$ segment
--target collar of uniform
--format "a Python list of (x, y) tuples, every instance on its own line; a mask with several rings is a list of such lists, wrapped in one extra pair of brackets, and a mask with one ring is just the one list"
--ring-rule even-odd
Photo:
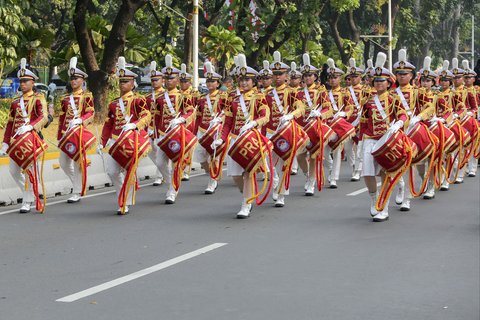
[(250, 90), (245, 92), (241, 92), (244, 96), (245, 98), (249, 97), (248, 98), (254, 95), (255, 93), (256, 95), (256, 91), (253, 89)]
[(21, 95), (25, 98), (29, 98), (33, 96), (35, 94), (33, 93), (35, 92), (32, 91), (28, 92), (24, 94)]
[(410, 84), (406, 84), (406, 85), (402, 87), (401, 85), (400, 88), (403, 93), (405, 91), (414, 89), (414, 87)]
[(126, 100), (130, 98), (134, 95), (133, 91), (130, 91), (128, 92), (121, 97), (123, 100)]
[(83, 93), (83, 89), (80, 88), (79, 90), (73, 92), (73, 95), (81, 95)]
[(359, 83), (354, 86), (353, 87), (352, 85), (353, 89), (361, 90), (363, 88), (361, 84)]
[(463, 84), (457, 87), (454, 87), (454, 88), (456, 91), (461, 90), (465, 89), (464, 88), (464, 85)]
[(192, 88), (191, 87), (187, 89), (182, 91), (182, 94), (188, 94), (192, 93)]
[(317, 89), (316, 88), (316, 85), (317, 84), (313, 83), (311, 85), (306, 88), (310, 91), (313, 90)]
[(333, 89), (332, 88), (332, 92), (337, 92), (341, 91), (342, 87), (341, 89), (341, 86), (339, 86), (337, 87)]
[(211, 97), (215, 97), (219, 92), (218, 88), (217, 90), (216, 88), (213, 92), (209, 93)]
[(282, 91), (286, 89), (287, 85), (288, 84), (284, 83), (283, 84), (275, 88), (277, 91)]
[(171, 90), (167, 90), (169, 95), (172, 94), (176, 94), (180, 92), (181, 91), (177, 88), (175, 88)]
[(379, 95), (379, 99), (386, 99), (384, 98), (388, 97), (389, 93), (388, 90), (383, 93)]
[(164, 88), (162, 87), (159, 88), (154, 90), (155, 93), (158, 94), (162, 94), (164, 92)]

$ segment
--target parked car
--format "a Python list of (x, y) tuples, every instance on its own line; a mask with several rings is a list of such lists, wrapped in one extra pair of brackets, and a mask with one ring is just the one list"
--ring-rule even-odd
[(34, 86), (36, 88), (37, 92), (44, 94), (45, 98), (48, 98), (50, 94), (50, 92), (48, 86), (42, 83), (35, 83)]

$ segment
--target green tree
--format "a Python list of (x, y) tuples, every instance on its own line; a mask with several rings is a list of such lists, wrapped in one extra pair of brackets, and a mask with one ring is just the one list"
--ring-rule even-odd
[(0, 22), (1, 20), (0, 29), (0, 78), (1, 78), (4, 70), (7, 65), (13, 65), (16, 61), (18, 56), (17, 53), (16, 48), (19, 42), (19, 34), (24, 28), (22, 10), (28, 8), (28, 2), (13, 0), (0, 0)]

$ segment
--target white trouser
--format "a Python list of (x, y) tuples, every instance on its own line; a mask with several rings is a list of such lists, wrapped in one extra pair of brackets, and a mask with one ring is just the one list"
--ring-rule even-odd
[[(33, 191), (33, 187), (31, 185), (29, 181), (28, 185), (28, 190), (25, 190), (25, 187), (26, 179), (28, 179), (22, 171), (21, 167), (20, 167), (11, 159), (10, 158), (9, 166), (9, 170), (11, 175), (13, 179), (21, 190), (22, 192), (22, 203), (32, 203), (35, 199)], [(33, 168), (31, 165), (30, 168), (33, 174)]]
[[(106, 153), (103, 156), (105, 161), (107, 174), (110, 178), (116, 190), (117, 198), (120, 194), (121, 189), (125, 178), (125, 171), (118, 163), (118, 162), (113, 159), (110, 154)], [(126, 205), (130, 205), (134, 202), (132, 200), (133, 198), (133, 191), (129, 190), (128, 198)]]
[[(285, 179), (289, 179), (286, 177), (289, 176), (291, 172), (284, 172), (282, 171), (284, 163), (284, 160), (274, 153), (273, 156), (273, 163), (276, 164), (274, 168), (274, 175), (278, 175), (279, 183), (277, 190), (281, 189), (280, 188), (280, 184), (282, 183), (282, 178), (285, 173)], [(285, 189), (285, 183), (283, 180), (282, 190), (278, 193), (281, 195), (289, 195), (289, 189)], [(285, 168), (286, 171), (289, 168)]]
[(378, 163), (374, 158), (372, 154), (373, 149), (378, 140), (372, 139), (363, 140), (361, 151), (362, 153), (362, 176), (375, 176), (380, 175), (381, 167)]
[(355, 166), (355, 170), (360, 171), (362, 170), (363, 164), (363, 150), (362, 152), (363, 146), (363, 140), (360, 140), (357, 145), (356, 149)]
[(82, 175), (79, 164), (69, 157), (64, 152), (60, 152), (59, 163), (60, 161), (60, 166), (72, 183), (73, 187), (73, 194), (80, 194), (82, 190)]
[(172, 166), (172, 162), (164, 152), (159, 148), (157, 148), (156, 152), (156, 156), (155, 163), (157, 167), (162, 175), (164, 180), (168, 187), (169, 186), (170, 186), (172, 182), (172, 174), (173, 170)]
[(471, 173), (476, 173), (477, 171), (478, 163), (478, 159), (476, 159), (472, 154), (468, 162), (468, 172)]
[[(153, 139), (150, 139), (151, 147), (152, 147), (152, 151), (148, 153), (148, 156), (152, 161), (156, 166), (156, 158), (157, 150), (159, 149), (158, 145), (154, 143)], [(156, 174), (157, 178), (161, 178), (161, 174), (159, 169), (157, 168)]]
[[(339, 147), (334, 151), (332, 152), (331, 147), (327, 144), (325, 147), (324, 152), (324, 156), (327, 162), (328, 168), (330, 172), (329, 180), (339, 180), (340, 171), (341, 163), (341, 155), (342, 149), (343, 148)], [(330, 154), (331, 153), (332, 153), (332, 157), (331, 159)]]
[(353, 171), (358, 170), (356, 166), (355, 167), (357, 155), (357, 145), (352, 139), (348, 139), (344, 144), (344, 148), (349, 166), (355, 170)]

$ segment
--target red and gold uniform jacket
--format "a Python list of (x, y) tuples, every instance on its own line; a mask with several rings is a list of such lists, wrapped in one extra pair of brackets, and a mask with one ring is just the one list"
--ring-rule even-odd
[(151, 120), (149, 124), (148, 128), (154, 132), (151, 136), (152, 139), (158, 138), (158, 136), (155, 136), (154, 122), (156, 111), (155, 100), (160, 96), (164, 94), (165, 89), (162, 87), (154, 91), (145, 96), (147, 107), (151, 114)]
[(25, 117), (20, 103), (21, 97), (16, 98), (11, 104), (3, 142), (10, 145), (11, 140), (12, 138), (20, 127), (28, 124), (32, 126), (35, 131), (39, 132), (48, 121), (47, 108), (47, 104), (43, 94), (32, 92), (24, 94), (23, 95), (25, 111)]
[(363, 139), (380, 139), (385, 133), (393, 120), (402, 120), (405, 124), (408, 119), (407, 113), (401, 103), (396, 102), (396, 97), (387, 91), (380, 95), (379, 98), (380, 103), (386, 115), (385, 119), (383, 119), (382, 115), (375, 103), (375, 95), (372, 95), (362, 106), (362, 112), (360, 120), (360, 136)]
[[(184, 118), (187, 126), (193, 121), (193, 109), (192, 100), (184, 96), (177, 88), (165, 91), (163, 94), (156, 98), (156, 108), (154, 118), (154, 125), (157, 131), (157, 135), (161, 136), (166, 133), (171, 121), (178, 115)], [(168, 104), (166, 98), (167, 95), (171, 103), (171, 110)]]
[(453, 94), (451, 90), (452, 89), (447, 89), (444, 91), (438, 91), (436, 92), (436, 96), (435, 109), (436, 117), (445, 119), (446, 123), (450, 123), (453, 109), (452, 104)]
[(264, 94), (259, 93), (255, 88), (243, 93), (245, 104), (248, 114), (244, 114), (240, 100), (240, 96), (236, 96), (230, 100), (226, 107), (224, 112), (225, 116), (224, 124), (222, 132), (222, 138), (225, 142), (229, 136), (236, 138), (240, 132), (240, 130), (247, 121), (248, 120), (257, 122), (257, 129), (264, 131), (261, 127), (269, 121), (269, 109)]
[(464, 85), (459, 86), (453, 89), (452, 90), (453, 95), (452, 96), (452, 112), (458, 115), (458, 116), (461, 120), (465, 115), (468, 110), (467, 111), (466, 103), (467, 95), (467, 91)]
[[(92, 92), (80, 90), (72, 93), (73, 99), (77, 113), (76, 117), (82, 119), (82, 123), (85, 127), (93, 121), (94, 111), (94, 105)], [(65, 94), (67, 95), (62, 96), (61, 103), (61, 110), (59, 116), (59, 124), (57, 134), (57, 140), (61, 140), (63, 136), (67, 130), (71, 121), (75, 118), (74, 110), (70, 102), (70, 94)]]
[(477, 92), (475, 86), (470, 86), (472, 87), (465, 87), (465, 88), (467, 92), (466, 102), (466, 106), (467, 110), (471, 112), (476, 116), (478, 112), (479, 103), (477, 100)]
[(425, 88), (418, 88), (417, 91), (417, 97), (414, 110), (413, 115), (418, 116), (424, 121), (432, 118), (435, 114), (435, 100), (438, 99), (435, 95), (434, 92)]
[[(327, 119), (333, 116), (333, 110), (329, 101), (327, 92), (324, 86), (322, 86), (318, 90), (315, 83), (307, 88), (299, 89), (296, 97), (298, 101), (301, 101), (304, 106), (304, 110), (303, 116), (296, 119), (298, 123), (302, 126), (306, 126), (310, 120), (308, 118), (310, 113), (313, 109), (317, 109), (321, 107), (320, 111), (323, 119)], [(306, 93), (307, 91), (310, 98), (311, 104), (309, 104), (307, 98)]]
[[(418, 90), (415, 86), (408, 84), (402, 87), (398, 87), (392, 90), (391, 91), (397, 103), (401, 104), (403, 109), (407, 112), (407, 114), (409, 117), (413, 114), (415, 107), (417, 99)], [(397, 92), (401, 91), (405, 100), (405, 104), (402, 100), (401, 95)]]
[(364, 95), (366, 92), (365, 93), (364, 88), (359, 82), (359, 84), (345, 88), (350, 94), (351, 100), (352, 98), (353, 107), (353, 111), (351, 116), (347, 118), (347, 122), (353, 123), (357, 118), (360, 113), (361, 106), (362, 102), (362, 100), (365, 100)]
[(281, 111), (277, 104), (273, 88), (266, 96), (266, 100), (269, 108), (270, 117), (268, 123), (265, 125), (267, 133), (273, 134), (277, 129), (280, 123), (280, 118), (284, 115), (291, 114), (295, 118), (302, 116), (304, 112), (304, 104), (297, 99), (295, 91), (288, 87), (287, 84), (283, 84), (275, 89), (278, 96), (278, 99), (281, 104)]
[(198, 101), (201, 95), (199, 91), (194, 91), (192, 87), (190, 87), (186, 90), (180, 90), (184, 98), (184, 100), (189, 101), (186, 103), (190, 105), (193, 107), (193, 111), (192, 116), (190, 119), (190, 121), (187, 125), (187, 129), (189, 129), (192, 133), (195, 129), (196, 123), (196, 114), (198, 106)]
[[(329, 99), (331, 103), (334, 114), (342, 111), (346, 113), (346, 119), (350, 120), (353, 116), (356, 109), (353, 100), (349, 91), (339, 86), (339, 87), (333, 89), (328, 92)], [(331, 100), (333, 96), (333, 101)], [(355, 119), (353, 117), (352, 121)]]
[(105, 121), (102, 132), (101, 143), (105, 147), (109, 139), (117, 139), (122, 131), (122, 126), (127, 123), (126, 118), (131, 116), (129, 123), (133, 123), (136, 124), (138, 130), (143, 130), (147, 128), (151, 118), (150, 112), (149, 112), (145, 98), (131, 91), (122, 96), (124, 107), (124, 113), (122, 110), (120, 102), (119, 103), (120, 98), (116, 98), (109, 104), (107, 118)]
[[(224, 109), (227, 102), (227, 94), (221, 92), (217, 89), (211, 93), (203, 95), (197, 100), (198, 106), (196, 116), (194, 134), (197, 134), (200, 130), (201, 134), (208, 130), (211, 121), (215, 115), (219, 116)], [(210, 99), (210, 106), (208, 100), (208, 96)]]

